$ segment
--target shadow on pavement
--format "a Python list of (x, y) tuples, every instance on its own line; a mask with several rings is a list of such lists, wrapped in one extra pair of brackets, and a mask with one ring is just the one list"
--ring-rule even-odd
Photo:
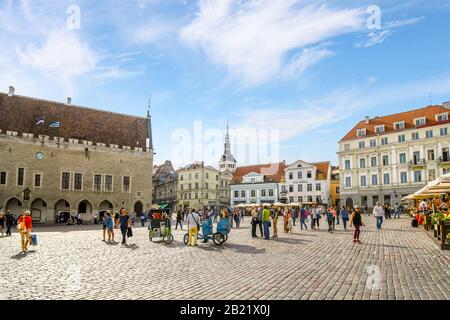
[(20, 260), (28, 256), (28, 255), (36, 252), (35, 250), (31, 250), (27, 252), (21, 252), (9, 258), (16, 260)]
[(257, 248), (254, 246), (238, 244), (231, 244), (227, 243), (221, 246), (214, 245), (211, 241), (205, 244), (200, 242), (198, 247), (197, 248), (205, 251), (216, 252), (221, 252), (231, 250), (231, 251), (235, 251), (236, 253), (255, 254), (263, 254), (267, 251), (266, 250), (265, 248)]
[(123, 246), (123, 247), (131, 250), (137, 250), (139, 247), (135, 244), (126, 244), (124, 245)]
[(313, 241), (309, 240), (295, 238), (272, 238), (271, 240), (275, 242), (278, 242), (292, 244), (299, 244), (311, 242)]

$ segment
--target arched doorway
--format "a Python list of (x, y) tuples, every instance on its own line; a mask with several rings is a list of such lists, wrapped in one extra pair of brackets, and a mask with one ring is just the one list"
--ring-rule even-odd
[(107, 211), (111, 211), (113, 210), (113, 206), (112, 202), (108, 201), (109, 200), (105, 200), (101, 202), (100, 203), (98, 207), (99, 217), (100, 221), (102, 221)]
[(70, 218), (70, 213), (71, 207), (69, 202), (63, 199), (60, 200), (55, 203), (55, 218), (57, 223), (67, 223)]
[(351, 198), (347, 198), (346, 201), (346, 206), (351, 209), (353, 209), (353, 199)]
[(78, 213), (83, 214), (85, 214), (90, 215), (92, 212), (92, 207), (91, 203), (87, 200), (84, 200), (80, 202), (78, 206)]
[(40, 222), (42, 218), (46, 216), (47, 206), (46, 202), (42, 199), (38, 198), (39, 199), (35, 199), (31, 204), (30, 209), (33, 221), (35, 221)]
[(11, 213), (12, 214), (17, 217), (23, 214), (23, 210), (21, 201), (19, 199), (15, 198), (12, 198), (8, 200), (5, 205), (5, 210), (8, 211), (8, 209)]
[(137, 216), (140, 216), (143, 212), (143, 203), (140, 201), (139, 201), (134, 204), (134, 214), (135, 212)]

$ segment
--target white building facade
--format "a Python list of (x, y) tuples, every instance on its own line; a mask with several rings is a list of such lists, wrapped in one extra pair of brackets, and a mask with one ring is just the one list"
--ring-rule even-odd
[(238, 167), (230, 184), (230, 197), (231, 207), (240, 204), (256, 204), (269, 203), (271, 204), (280, 201), (280, 195), (281, 185), (284, 185), (284, 175), (285, 163), (278, 163), (273, 165), (262, 165), (243, 167)]
[(287, 198), (287, 203), (313, 204), (330, 204), (331, 202), (330, 190), (331, 172), (331, 167), (330, 162), (313, 163), (309, 163), (299, 160), (285, 168), (285, 174)]
[(368, 117), (353, 128), (339, 143), (339, 148), (341, 203), (350, 206), (357, 204), (371, 209), (377, 202), (394, 205), (401, 202), (401, 198), (420, 189), (427, 183), (448, 172), (450, 168), (449, 103), (438, 106), (432, 106), (398, 114), (370, 119)]

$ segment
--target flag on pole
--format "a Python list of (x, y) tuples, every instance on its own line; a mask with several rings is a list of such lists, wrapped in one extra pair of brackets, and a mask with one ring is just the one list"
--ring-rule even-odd
[(49, 126), (49, 127), (54, 128), (59, 128), (60, 126), (60, 121), (58, 121), (51, 123)]
[(45, 123), (44, 117), (40, 117), (36, 123), (37, 126), (42, 125), (46, 124)]

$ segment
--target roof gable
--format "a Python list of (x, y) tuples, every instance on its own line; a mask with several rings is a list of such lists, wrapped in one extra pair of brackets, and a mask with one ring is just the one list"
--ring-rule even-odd
[(285, 170), (295, 169), (300, 168), (313, 168), (313, 165), (302, 160), (297, 160), (297, 161), (287, 167)]

